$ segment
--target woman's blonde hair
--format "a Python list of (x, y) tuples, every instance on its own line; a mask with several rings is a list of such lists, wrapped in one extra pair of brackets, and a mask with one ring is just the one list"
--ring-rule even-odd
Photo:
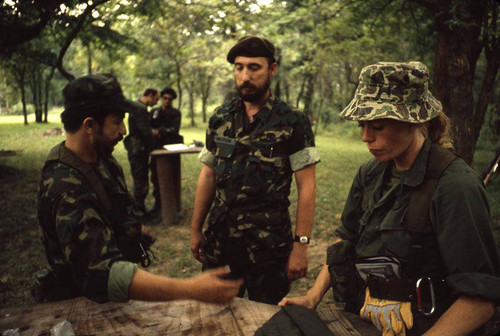
[(432, 142), (436, 143), (446, 148), (453, 148), (453, 141), (449, 135), (450, 123), (449, 119), (444, 112), (440, 112), (438, 116), (422, 124), (422, 134)]

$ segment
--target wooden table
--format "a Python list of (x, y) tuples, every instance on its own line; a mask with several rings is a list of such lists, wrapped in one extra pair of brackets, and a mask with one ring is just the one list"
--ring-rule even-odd
[[(208, 304), (190, 300), (167, 302), (154, 302), (132, 301), (125, 303), (112, 303), (98, 304), (81, 297), (70, 300), (53, 303), (41, 304), (21, 309), (0, 309), (0, 334), (5, 330), (18, 328), (21, 335), (50, 335), (50, 330), (57, 324), (65, 320), (70, 322), (76, 335), (167, 335), (178, 336), (182, 335), (253, 336), (256, 330), (281, 309), (277, 306), (264, 304), (238, 298), (234, 299), (231, 304), (223, 305)], [(376, 329), (358, 317), (338, 310), (328, 309), (318, 311), (319, 315), (336, 336), (342, 336), (381, 335)]]
[(150, 155), (155, 157), (156, 161), (158, 179), (161, 202), (162, 223), (166, 225), (172, 225), (176, 224), (177, 215), (181, 208), (181, 164), (180, 155), (198, 153), (202, 150), (202, 147), (191, 147), (183, 149), (175, 150), (158, 149), (151, 152)]

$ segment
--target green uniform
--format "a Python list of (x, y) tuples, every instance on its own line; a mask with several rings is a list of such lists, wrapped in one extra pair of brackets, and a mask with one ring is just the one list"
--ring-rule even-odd
[(133, 180), (133, 195), (141, 211), (145, 212), (145, 207), (144, 202), (147, 196), (149, 188), (148, 174), (149, 170), (149, 153), (153, 148), (153, 140), (149, 114), (145, 105), (141, 103), (142, 107), (133, 113), (130, 113), (128, 121), (129, 125), (128, 134), (124, 141), (125, 148), (127, 149)]
[[(48, 261), (55, 274), (61, 292), (65, 292), (61, 299), (83, 295), (95, 301), (104, 302), (109, 300), (128, 301), (128, 290), (136, 265), (126, 260), (118, 247), (124, 242), (138, 239), (141, 231), (139, 215), (127, 190), (122, 169), (113, 156), (99, 158), (98, 163), (91, 165), (112, 201), (113, 210), (105, 212), (99, 198), (85, 176), (79, 171), (53, 159), (46, 161), (42, 173), (38, 196), (38, 218)], [(51, 153), (60, 151), (79, 160), (70, 150), (65, 147), (63, 142), (52, 149)]]
[(411, 269), (419, 276), (427, 276), (434, 280), (435, 287), (440, 280), (444, 278), (446, 290), (437, 295), (437, 312), (429, 318), (417, 312), (415, 301), (411, 304), (415, 320), (414, 328), (408, 331), (408, 335), (419, 335), (432, 326), (440, 316), (460, 295), (477, 296), (495, 302), (500, 301), (500, 264), (490, 226), (489, 209), (484, 188), (477, 174), (461, 159), (455, 159), (444, 171), (433, 194), (429, 211), (432, 233), (423, 235), (418, 243), (421, 253), (419, 265), (415, 266), (412, 257), (415, 246), (415, 236), (403, 227), (404, 218), (412, 190), (423, 182), (430, 143), (427, 139), (412, 167), (398, 178), (398, 174), (391, 173), (393, 162), (379, 163), (373, 159), (361, 166), (353, 182), (342, 216), (342, 226), (335, 232), (338, 236), (355, 244), (355, 260), (377, 256), (393, 256), (402, 262), (402, 277)]
[[(183, 139), (179, 132), (181, 121), (181, 113), (179, 110), (172, 107), (168, 107), (164, 109), (161, 107), (154, 109), (151, 113), (151, 125), (152, 129), (158, 130), (158, 135), (155, 139), (154, 149), (161, 149), (165, 144), (182, 143)], [(154, 208), (159, 209), (161, 203), (158, 178), (157, 174), (156, 159), (152, 155), (150, 164), (151, 172), (151, 181), (153, 185), (153, 195), (155, 199), (155, 204)], [(170, 159), (174, 160), (178, 170), (180, 171), (180, 155), (173, 155)]]
[(200, 160), (216, 172), (216, 193), (205, 233), (206, 241), (204, 248), (206, 259), (205, 268), (229, 264), (234, 272), (244, 277), (250, 299), (262, 302), (276, 303), (289, 291), (289, 283), (286, 276), (286, 265), (293, 243), (290, 218), (288, 213), (290, 186), (293, 172), (319, 162), (319, 156), (314, 146), (314, 138), (307, 115), (293, 109), (281, 100), (270, 95), (266, 103), (254, 117), (254, 121), (249, 123), (242, 100), (236, 99), (219, 107), (210, 119), (206, 139), (206, 147), (200, 155)]
[(172, 107), (168, 107), (164, 110), (161, 106), (157, 108), (152, 110), (150, 114), (151, 118), (150, 122), (152, 128), (159, 131), (159, 136), (156, 137), (154, 147), (155, 149), (162, 148), (166, 144), (179, 143), (179, 133), (181, 122), (181, 113), (179, 110)]

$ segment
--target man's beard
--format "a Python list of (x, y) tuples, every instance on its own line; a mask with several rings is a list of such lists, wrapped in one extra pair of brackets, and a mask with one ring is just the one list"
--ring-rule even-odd
[(112, 142), (109, 141), (102, 136), (102, 134), (101, 130), (97, 130), (97, 136), (94, 141), (94, 149), (95, 149), (99, 156), (104, 157), (111, 155), (114, 150), (114, 148), (123, 138), (123, 136), (119, 136)]
[(248, 82), (243, 82), (238, 88), (237, 86), (238, 93), (240, 97), (243, 101), (249, 102), (253, 102), (258, 101), (262, 98), (269, 89), (270, 85), (270, 80), (269, 76), (266, 82), (262, 87), (258, 87)]

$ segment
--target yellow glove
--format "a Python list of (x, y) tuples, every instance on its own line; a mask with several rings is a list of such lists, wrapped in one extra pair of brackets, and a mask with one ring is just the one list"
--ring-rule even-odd
[(377, 299), (370, 296), (369, 288), (366, 288), (365, 302), (360, 311), (360, 316), (364, 319), (371, 322), (380, 331), (382, 331), (383, 336), (406, 336), (406, 328), (410, 330), (413, 326), (413, 316), (411, 310), (411, 302), (405, 302)]

